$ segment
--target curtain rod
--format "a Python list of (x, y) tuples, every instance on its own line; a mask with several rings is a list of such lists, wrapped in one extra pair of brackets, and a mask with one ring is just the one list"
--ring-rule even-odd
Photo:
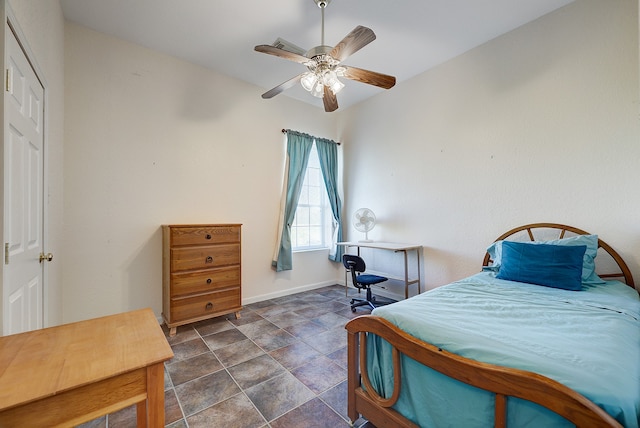
[[(283, 128), (281, 131), (282, 133), (286, 133), (288, 130)], [(340, 142), (336, 142), (332, 140), (331, 141), (338, 145), (342, 145), (341, 144)], [(294, 132), (298, 132), (299, 131), (295, 131), (291, 130)]]

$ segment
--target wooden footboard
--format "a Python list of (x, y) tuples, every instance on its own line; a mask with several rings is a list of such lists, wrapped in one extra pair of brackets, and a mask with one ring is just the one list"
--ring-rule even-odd
[[(495, 427), (505, 427), (507, 418), (506, 411), (507, 396), (516, 397), (539, 404), (562, 416), (579, 427), (622, 427), (619, 423), (598, 406), (577, 392), (551, 379), (535, 373), (483, 363), (453, 354), (409, 335), (382, 318), (370, 315), (364, 315), (350, 321), (345, 325), (348, 332), (348, 415), (352, 422), (356, 421), (360, 415), (375, 424), (377, 428), (394, 427), (418, 427), (393, 409), (401, 390), (400, 357), (403, 354), (445, 375), (470, 385), (495, 393)], [(378, 396), (370, 383), (366, 367), (366, 333), (373, 333), (389, 342), (393, 349), (394, 383), (394, 392), (388, 399)]]

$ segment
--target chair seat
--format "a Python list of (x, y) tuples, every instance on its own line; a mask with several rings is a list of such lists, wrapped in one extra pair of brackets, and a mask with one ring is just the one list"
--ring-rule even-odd
[(363, 274), (357, 276), (357, 282), (364, 285), (371, 285), (383, 282), (388, 280), (388, 278), (376, 275), (370, 274)]

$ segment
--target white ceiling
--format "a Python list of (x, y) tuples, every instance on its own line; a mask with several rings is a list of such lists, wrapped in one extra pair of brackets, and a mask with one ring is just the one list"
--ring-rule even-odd
[[(253, 51), (254, 45), (271, 44), (279, 37), (307, 50), (321, 43), (321, 11), (312, 0), (60, 0), (65, 18), (93, 29), (185, 60), (256, 85), (256, 97), (305, 70), (303, 65)], [(333, 46), (358, 25), (369, 27), (375, 32), (377, 39), (347, 59), (345, 64), (396, 76), (398, 83), (408, 79), (479, 45), (567, 4), (572, 0), (333, 0), (325, 10), (325, 44)], [(384, 90), (363, 83), (346, 80), (346, 86), (338, 95), (339, 106), (344, 109)], [(297, 86), (277, 96), (288, 96), (322, 107), (322, 102)]]

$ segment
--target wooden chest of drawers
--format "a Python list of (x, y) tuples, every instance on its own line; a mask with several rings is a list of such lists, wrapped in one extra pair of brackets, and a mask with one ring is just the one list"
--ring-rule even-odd
[(178, 326), (235, 312), (236, 319), (240, 317), (241, 303), (241, 224), (211, 224), (209, 225), (163, 225), (163, 317), (166, 324), (170, 329), (170, 336), (175, 335)]

